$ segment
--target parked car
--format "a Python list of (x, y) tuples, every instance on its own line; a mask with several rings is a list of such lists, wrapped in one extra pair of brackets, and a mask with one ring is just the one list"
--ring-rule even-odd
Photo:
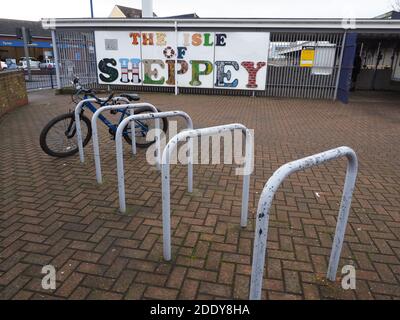
[(2, 61), (0, 61), (0, 71), (7, 69), (8, 67), (6, 63)]
[(5, 62), (7, 66), (7, 69), (10, 70), (17, 69), (16, 59), (11, 58), (7, 58), (6, 57)]
[(51, 69), (55, 67), (55, 63), (50, 59), (46, 59), (42, 61), (39, 65), (40, 69)]
[[(32, 57), (29, 57), (30, 65), (31, 69), (39, 69), (40, 62), (36, 59)], [(21, 57), (21, 59), (19, 61), (19, 67), (25, 69), (27, 69), (27, 61), (26, 57)]]

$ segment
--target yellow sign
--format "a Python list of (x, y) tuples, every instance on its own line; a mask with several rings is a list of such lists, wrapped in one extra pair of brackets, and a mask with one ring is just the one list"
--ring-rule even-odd
[(315, 52), (315, 48), (313, 47), (303, 47), (301, 53), (300, 62), (300, 66), (303, 67), (312, 67), (314, 62)]

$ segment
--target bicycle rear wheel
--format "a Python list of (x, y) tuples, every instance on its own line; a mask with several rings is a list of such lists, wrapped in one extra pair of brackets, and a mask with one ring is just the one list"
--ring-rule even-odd
[[(135, 134), (136, 146), (140, 148), (146, 148), (155, 142), (155, 139), (148, 140), (147, 134), (150, 130), (155, 129), (155, 119), (148, 119), (146, 120), (135, 121)], [(132, 144), (132, 141), (130, 135), (131, 130), (129, 124), (124, 128), (124, 138), (127, 143)], [(150, 113), (155, 112), (150, 108), (146, 107), (142, 107), (135, 110), (135, 115), (139, 114)], [(168, 129), (168, 120), (165, 118), (160, 118), (160, 129), (166, 133)]]
[[(49, 155), (55, 157), (61, 157), (59, 158), (70, 156), (78, 152), (78, 147), (76, 135), (75, 121), (75, 117), (73, 113), (67, 113), (56, 117), (49, 122), (43, 129), (40, 135), (40, 145), (43, 151)], [(87, 116), (81, 115), (80, 120), (83, 143), (83, 147), (89, 142), (92, 134), (91, 123)]]

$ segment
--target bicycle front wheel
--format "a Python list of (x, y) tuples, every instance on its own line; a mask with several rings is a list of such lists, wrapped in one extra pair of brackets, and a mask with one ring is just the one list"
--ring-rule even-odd
[[(78, 146), (76, 134), (75, 117), (73, 113), (68, 113), (56, 117), (49, 122), (43, 129), (40, 135), (40, 145), (43, 151), (49, 155), (55, 157), (61, 157), (59, 158), (70, 156), (78, 152)], [(83, 147), (89, 142), (92, 134), (91, 123), (89, 119), (81, 114), (80, 121), (83, 143)]]

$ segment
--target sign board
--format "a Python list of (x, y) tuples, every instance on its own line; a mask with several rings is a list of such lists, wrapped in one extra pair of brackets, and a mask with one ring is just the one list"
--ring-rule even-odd
[(267, 64), (270, 34), (266, 32), (211, 32), (189, 31), (176, 32), (170, 31), (148, 31), (144, 32), (131, 30), (132, 31), (95, 31), (95, 37), (98, 78), (99, 84), (164, 86), (194, 87), (207, 88), (265, 90)]
[[(24, 42), (21, 40), (6, 40), (0, 39), (0, 47), (24, 47)], [(28, 44), (29, 47), (46, 48), (52, 48), (52, 44), (51, 42), (39, 41), (33, 41), (32, 43)]]
[(336, 45), (332, 44), (327, 44), (323, 46), (321, 45), (315, 49), (313, 65), (311, 71), (312, 75), (331, 75), (333, 72), (335, 63), (336, 51)]
[(300, 59), (300, 66), (303, 67), (312, 67), (314, 63), (315, 52), (315, 48), (313, 47), (308, 46), (302, 48)]

